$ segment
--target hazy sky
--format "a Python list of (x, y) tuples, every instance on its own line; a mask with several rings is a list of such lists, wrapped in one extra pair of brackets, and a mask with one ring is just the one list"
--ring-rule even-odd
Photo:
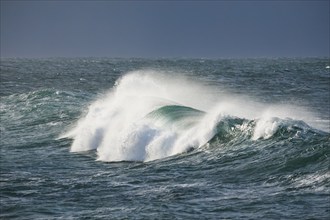
[(329, 17), (330, 11), (329, 0), (292, 1), (147, 1), (31, 1), (1, 0), (1, 43), (0, 51), (2, 57), (141, 57), (196, 57), (213, 58), (236, 57), (292, 57), (329, 56)]

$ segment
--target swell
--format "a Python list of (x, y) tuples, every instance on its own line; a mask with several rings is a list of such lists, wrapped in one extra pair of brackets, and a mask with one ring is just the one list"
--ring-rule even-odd
[(79, 94), (52, 89), (40, 89), (30, 92), (10, 95), (1, 97), (0, 108), (0, 115), (1, 121), (0, 125), (1, 139), (1, 143), (6, 147), (26, 148), (38, 146), (42, 143), (48, 143), (48, 139), (51, 138), (51, 140), (56, 139), (62, 126), (67, 126), (79, 117), (80, 110), (80, 105), (77, 100), (81, 102), (81, 98), (77, 98)]
[(273, 186), (284, 187), (289, 190), (291, 189), (300, 188), (313, 191), (318, 190), (323, 191), (329, 187), (330, 174), (328, 168), (329, 164), (330, 144), (330, 134), (311, 127), (302, 121), (286, 119), (273, 118), (269, 120), (278, 125), (269, 127), (273, 129), (271, 133), (257, 139), (255, 139), (255, 134), (258, 123), (264, 124), (260, 119), (252, 120), (228, 117), (217, 124), (217, 131), (213, 138), (204, 147), (210, 151), (205, 159), (210, 162), (214, 160), (221, 169), (226, 169), (239, 174), (238, 181), (245, 181), (252, 178), (255, 181), (259, 181), (263, 184)]

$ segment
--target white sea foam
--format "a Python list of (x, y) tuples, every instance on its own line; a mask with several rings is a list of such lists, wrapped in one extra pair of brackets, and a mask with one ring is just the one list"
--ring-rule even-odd
[(252, 138), (254, 140), (261, 139), (259, 138), (267, 139), (273, 136), (273, 135), (276, 131), (278, 128), (280, 122), (274, 118), (271, 118), (267, 119), (263, 118), (258, 120), (255, 128), (254, 131)]
[(329, 192), (329, 189), (327, 188), (325, 183), (328, 183), (330, 179), (330, 172), (328, 172), (322, 173), (318, 172), (316, 173), (303, 175), (296, 178), (292, 178), (292, 182), (296, 188), (306, 188), (307, 191), (325, 191)]
[[(127, 74), (117, 81), (116, 86), (107, 94), (90, 105), (87, 115), (80, 119), (74, 129), (63, 136), (74, 138), (71, 148), (72, 152), (86, 151), (96, 149), (98, 154), (98, 159), (104, 161), (149, 161), (181, 153), (192, 147), (196, 148), (205, 145), (214, 135), (216, 126), (221, 119), (227, 115), (250, 119), (258, 119), (252, 138), (254, 140), (271, 137), (277, 129), (279, 122), (273, 117), (288, 118), (300, 117), (307, 120), (311, 116), (303, 111), (291, 106), (267, 106), (241, 98), (225, 95), (218, 97), (212, 89), (183, 78), (174, 78), (158, 72), (150, 71), (136, 71)], [(204, 111), (207, 113), (188, 128), (166, 124), (158, 123), (146, 117), (149, 113), (162, 106), (172, 104), (187, 106)]]

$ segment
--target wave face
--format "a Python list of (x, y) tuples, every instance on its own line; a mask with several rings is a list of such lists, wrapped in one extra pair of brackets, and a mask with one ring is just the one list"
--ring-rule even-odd
[(288, 142), (292, 139), (309, 133), (318, 134), (323, 132), (307, 125), (305, 121), (315, 121), (310, 113), (293, 106), (268, 106), (228, 95), (219, 97), (211, 88), (183, 78), (174, 79), (159, 72), (149, 71), (136, 71), (126, 74), (117, 81), (114, 88), (107, 94), (99, 98), (89, 106), (87, 114), (81, 118), (75, 127), (63, 136), (73, 138), (71, 150), (73, 152), (96, 150), (98, 155), (98, 160), (105, 161), (149, 161), (167, 157), (197, 149), (202, 149), (215, 146), (253, 144), (270, 139), (283, 139)]

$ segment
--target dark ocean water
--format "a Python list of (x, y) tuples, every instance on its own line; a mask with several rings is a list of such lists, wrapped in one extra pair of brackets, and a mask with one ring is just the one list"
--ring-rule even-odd
[(330, 219), (330, 78), (329, 59), (316, 58), (292, 59), (224, 59), (218, 60), (196, 59), (161, 59), (56, 58), (52, 59), (1, 59), (0, 92), (1, 145), (0, 160), (0, 219), (35, 219)]

